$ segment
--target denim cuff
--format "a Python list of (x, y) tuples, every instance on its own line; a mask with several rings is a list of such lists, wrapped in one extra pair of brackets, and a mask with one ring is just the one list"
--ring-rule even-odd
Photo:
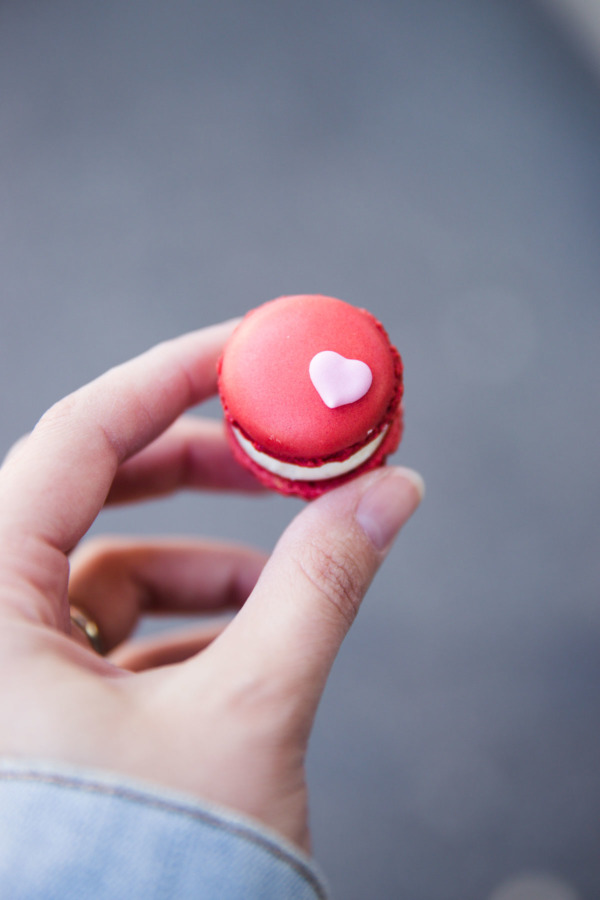
[(275, 833), (242, 815), (179, 793), (106, 772), (67, 767), (46, 762), (0, 761), (0, 893), (15, 900), (119, 900), (192, 900), (325, 900), (329, 896), (322, 876), (312, 860)]

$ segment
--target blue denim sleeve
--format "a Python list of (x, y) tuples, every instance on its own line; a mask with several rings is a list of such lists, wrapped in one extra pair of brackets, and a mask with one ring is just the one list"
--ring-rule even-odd
[(322, 877), (310, 859), (271, 831), (233, 812), (181, 795), (106, 773), (64, 768), (48, 764), (6, 761), (0, 765), (0, 896), (18, 900), (175, 900), (314, 900), (328, 897)]

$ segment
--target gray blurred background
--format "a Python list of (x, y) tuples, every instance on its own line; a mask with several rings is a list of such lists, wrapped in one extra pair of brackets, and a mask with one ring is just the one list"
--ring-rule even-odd
[[(2, 453), (59, 396), (161, 339), (238, 314), (281, 293), (324, 292), (370, 308), (385, 324), (406, 361), (406, 434), (396, 459), (424, 472), (429, 494), (375, 582), (337, 663), (321, 707), (309, 760), (315, 852), (338, 898), (346, 900), (591, 900), (600, 896), (600, 638), (598, 349), (600, 333), (600, 96), (592, 26), (526, 0), (339, 0), (304, 2), (173, 0), (169, 3), (0, 0), (0, 436)], [(302, 504), (276, 496), (258, 499), (193, 495), (103, 514), (94, 530), (210, 534), (270, 546)]]

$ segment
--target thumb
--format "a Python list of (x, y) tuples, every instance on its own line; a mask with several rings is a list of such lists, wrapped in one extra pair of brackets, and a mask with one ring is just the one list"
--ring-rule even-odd
[(228, 659), (236, 659), (236, 667), (252, 683), (276, 685), (279, 696), (287, 703), (298, 703), (305, 726), (309, 729), (332, 664), (372, 579), (400, 529), (416, 509), (423, 495), (423, 481), (417, 473), (407, 469), (390, 467), (372, 472), (324, 495), (307, 506), (285, 531), (245, 605), (219, 639), (222, 651), (229, 645)]

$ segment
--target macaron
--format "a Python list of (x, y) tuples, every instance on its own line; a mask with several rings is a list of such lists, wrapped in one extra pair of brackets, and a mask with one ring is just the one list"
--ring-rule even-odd
[(311, 499), (355, 476), (385, 463), (387, 456), (397, 448), (402, 432), (403, 362), (380, 322), (371, 313), (335, 298), (318, 295), (293, 295), (272, 300), (249, 312), (239, 323), (225, 347), (218, 364), (219, 388), (229, 441), (235, 458), (252, 472), (266, 486), (281, 493)]

